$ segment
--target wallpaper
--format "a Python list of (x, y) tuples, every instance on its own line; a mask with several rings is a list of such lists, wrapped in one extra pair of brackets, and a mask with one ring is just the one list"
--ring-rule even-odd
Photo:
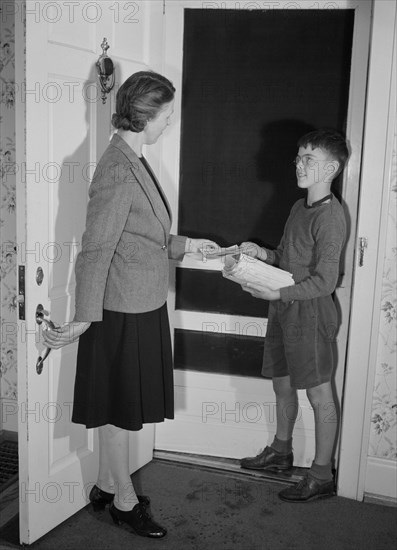
[(1, 346), (0, 383), (0, 398), (17, 399), (17, 373), (16, 356), (17, 334), (16, 285), (16, 239), (15, 162), (15, 81), (14, 41), (15, 31), (14, 22), (10, 15), (3, 18), (0, 11), (0, 23), (1, 27), (0, 42), (0, 122), (1, 126), (0, 143), (0, 171), (1, 177), (0, 200), (0, 228), (1, 232), (0, 253)]
[(394, 139), (390, 185), (387, 224), (386, 249), (384, 261), (380, 313), (380, 319), (376, 371), (372, 407), (370, 440), (368, 456), (397, 460), (397, 364), (396, 359), (397, 355), (396, 288), (396, 279), (397, 241), (396, 236), (397, 218), (396, 214), (397, 196), (397, 141), (395, 132)]

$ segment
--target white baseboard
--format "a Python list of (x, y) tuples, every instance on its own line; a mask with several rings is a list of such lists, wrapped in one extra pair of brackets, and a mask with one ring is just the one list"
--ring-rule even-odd
[(386, 459), (375, 457), (368, 457), (367, 462), (366, 475), (364, 491), (365, 495), (370, 495), (389, 500), (393, 499), (397, 501), (397, 462), (394, 460)]
[(392, 507), (397, 507), (397, 499), (389, 497), (383, 497), (383, 496), (366, 493), (365, 492), (363, 501), (366, 503), (369, 503), (381, 505)]

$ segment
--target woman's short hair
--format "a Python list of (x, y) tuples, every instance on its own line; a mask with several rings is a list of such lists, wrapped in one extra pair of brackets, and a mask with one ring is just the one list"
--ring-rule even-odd
[(117, 129), (121, 128), (127, 130), (138, 133), (145, 128), (147, 121), (155, 117), (165, 104), (169, 103), (174, 99), (175, 89), (172, 83), (165, 77), (153, 71), (140, 71), (132, 75), (122, 84), (117, 93), (116, 98), (116, 112), (112, 116), (112, 125)]

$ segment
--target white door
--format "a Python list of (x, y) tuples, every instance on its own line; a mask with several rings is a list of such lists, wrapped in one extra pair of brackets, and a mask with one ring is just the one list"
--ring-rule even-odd
[[(268, 442), (272, 441), (276, 426), (275, 415), (275, 399), (270, 380), (220, 374), (209, 374), (187, 369), (175, 371), (175, 420), (156, 427), (155, 449), (161, 450), (235, 458), (256, 454)], [(338, 361), (336, 383), (338, 396), (341, 401), (344, 372), (346, 343), (348, 330), (358, 194), (358, 186), (361, 155), (367, 64), (371, 15), (371, 1), (354, 2), (347, 0), (311, 2), (295, 2), (283, 1), (271, 4), (260, 2), (208, 2), (167, 0), (165, 7), (165, 59), (164, 72), (173, 80), (178, 92), (182, 89), (184, 8), (208, 9), (208, 19), (213, 8), (226, 9), (354, 9), (355, 15), (347, 128), (347, 136), (351, 145), (352, 155), (344, 175), (343, 198), (349, 209), (350, 223), (350, 238), (346, 248), (346, 267), (342, 286), (337, 292), (341, 308), (342, 325), (338, 335)], [(175, 287), (170, 293), (169, 308), (173, 328), (258, 336), (266, 336), (267, 319), (187, 311), (175, 308)], [(173, 211), (178, 212), (181, 93), (178, 93), (175, 108), (177, 122), (164, 138), (161, 180), (171, 198)], [(295, 465), (305, 467), (310, 466), (314, 453), (314, 424), (312, 410), (304, 391), (299, 391), (300, 407), (294, 438)], [(204, 264), (199, 261), (185, 258), (182, 267), (197, 269), (220, 269), (222, 265), (209, 262)], [(329, 410), (329, 421), (335, 421), (336, 412)], [(176, 233), (178, 220), (174, 221)]]
[[(88, 493), (97, 476), (97, 453), (96, 432), (71, 423), (71, 416), (77, 344), (50, 353), (41, 374), (36, 373), (36, 360), (44, 352), (35, 318), (36, 307), (41, 303), (56, 324), (71, 320), (74, 314), (74, 260), (79, 249), (84, 225), (90, 175), (110, 137), (110, 119), (114, 98), (109, 97), (103, 106), (98, 86), (95, 63), (102, 51), (100, 46), (105, 36), (110, 46), (108, 53), (115, 63), (117, 79), (116, 87), (132, 73), (157, 65), (161, 41), (157, 32), (162, 13), (162, 2), (38, 2), (27, 0), (24, 13), (25, 2), (16, 2), (16, 80), (20, 97), (17, 114), (17, 154), (18, 182), (17, 186), (18, 268), (25, 271), (25, 319), (19, 319), (18, 370), (20, 518), (20, 542), (30, 544), (86, 505)], [(131, 473), (152, 458), (154, 427), (148, 426), (131, 438)], [(35, 280), (41, 268), (44, 277), (40, 286)], [(26, 39), (26, 58), (23, 50)]]

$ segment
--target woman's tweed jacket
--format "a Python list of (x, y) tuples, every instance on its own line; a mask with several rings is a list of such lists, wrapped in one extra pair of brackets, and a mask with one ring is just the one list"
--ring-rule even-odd
[(96, 168), (89, 191), (86, 227), (82, 240), (82, 249), (76, 260), (76, 294), (75, 321), (101, 321), (103, 309), (131, 313), (140, 313), (157, 309), (165, 303), (167, 297), (169, 273), (169, 258), (182, 259), (185, 249), (186, 237), (170, 235), (171, 213), (167, 200), (160, 187), (160, 192), (135, 153), (119, 135), (115, 134)]

